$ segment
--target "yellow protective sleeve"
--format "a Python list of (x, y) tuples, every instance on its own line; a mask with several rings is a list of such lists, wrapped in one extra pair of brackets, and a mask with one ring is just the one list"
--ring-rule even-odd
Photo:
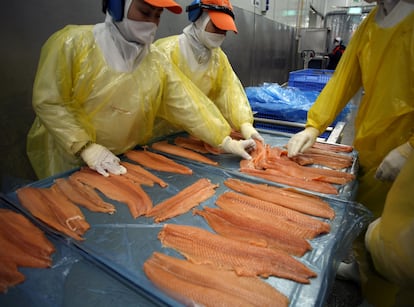
[(240, 132), (240, 126), (244, 123), (248, 123), (253, 124), (253, 115), (250, 105), (243, 87), (239, 79), (235, 73), (227, 57), (220, 47), (212, 50), (211, 58), (207, 66), (195, 72), (190, 69), (188, 62), (183, 56), (179, 48), (179, 35), (158, 39), (155, 44), (161, 52), (165, 53), (178, 68), (185, 74), (187, 82), (193, 82), (204, 94), (208, 96), (218, 108), (231, 127)]
[(203, 96), (197, 87), (190, 85), (183, 86), (180, 75), (166, 57), (153, 48), (133, 72), (116, 72), (106, 65), (102, 54), (95, 42), (91, 26), (67, 26), (50, 37), (42, 49), (33, 90), (33, 106), (37, 116), (28, 136), (27, 143), (27, 153), (38, 178), (44, 178), (80, 165), (82, 161), (74, 155), (88, 140), (101, 144), (116, 154), (120, 154), (138, 145), (146, 144), (153, 134), (154, 121), (157, 115), (164, 118), (180, 128), (214, 146), (218, 146), (229, 133), (231, 129), (215, 105)]
[(359, 174), (360, 184), (357, 200), (369, 208), (377, 216), (381, 215), (382, 208), (389, 185), (374, 179), (376, 169), (384, 158), (390, 151), (413, 138), (414, 128), (414, 12), (392, 28), (380, 28), (375, 22), (375, 15), (378, 8), (374, 8), (354, 34), (332, 77), (308, 112), (307, 126), (313, 126), (321, 132), (332, 122), (357, 91), (362, 87), (364, 92), (355, 120), (355, 132), (354, 147), (358, 151), (360, 168)]
[[(405, 165), (389, 191), (383, 213), (380, 222), (373, 227), (371, 231), (367, 233), (366, 243), (371, 255), (375, 268), (380, 274), (400, 287), (400, 297), (406, 297), (407, 294), (403, 295), (401, 291), (405, 290), (411, 293), (414, 288), (414, 203), (412, 198), (414, 189), (414, 154), (411, 154)], [(406, 301), (407, 306), (414, 301)]]

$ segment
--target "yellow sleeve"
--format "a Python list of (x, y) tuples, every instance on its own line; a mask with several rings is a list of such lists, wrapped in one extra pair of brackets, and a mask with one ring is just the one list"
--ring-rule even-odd
[(214, 81), (213, 87), (211, 92), (209, 95), (210, 99), (215, 103), (229, 123), (236, 130), (240, 131), (240, 126), (245, 123), (253, 124), (253, 116), (250, 104), (248, 100), (244, 89), (239, 79), (233, 69), (226, 55), (221, 49), (217, 49), (219, 60), (213, 64), (217, 66), (212, 68), (217, 71), (217, 77)]
[(163, 55), (159, 56), (164, 58), (165, 63), (164, 68), (166, 75), (163, 97), (163, 101), (157, 115), (177, 127), (213, 146), (217, 146), (221, 144), (224, 138), (230, 134), (231, 128), (219, 110), (211, 100), (196, 86), (170, 61)]
[(95, 139), (94, 130), (89, 122), (80, 122), (88, 117), (81, 112), (83, 112), (79, 101), (73, 100), (73, 76), (76, 75), (76, 63), (79, 58), (81, 53), (86, 51), (82, 49), (85, 45), (78, 42), (82, 40), (87, 40), (87, 36), (78, 41), (72, 35), (76, 32), (73, 27), (67, 26), (50, 37), (42, 48), (33, 89), (33, 98), (32, 103), (35, 111), (41, 122), (61, 147), (69, 153), (74, 154), (88, 141)]
[(360, 49), (360, 45), (364, 43), (362, 36), (368, 17), (364, 21), (358, 28), (346, 49), (334, 73), (308, 112), (308, 116), (306, 126), (311, 126), (318, 129), (321, 134), (335, 119), (350, 100), (362, 86), (362, 82), (361, 69), (359, 63)]

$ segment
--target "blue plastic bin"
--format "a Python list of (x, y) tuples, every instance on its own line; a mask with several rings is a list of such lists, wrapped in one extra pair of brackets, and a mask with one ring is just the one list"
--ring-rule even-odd
[(321, 91), (330, 79), (334, 71), (335, 70), (311, 69), (302, 69), (304, 70), (293, 71), (289, 73), (288, 86), (293, 87), (299, 88), (299, 89), (307, 91), (308, 90), (312, 90)]

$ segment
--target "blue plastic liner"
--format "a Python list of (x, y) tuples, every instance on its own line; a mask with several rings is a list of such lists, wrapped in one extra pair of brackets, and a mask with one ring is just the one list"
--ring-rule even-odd
[[(256, 112), (255, 116), (261, 118), (265, 118), (288, 121), (293, 122), (306, 123), (308, 111), (316, 100), (320, 93), (318, 90), (304, 90), (294, 87), (283, 87), (276, 83), (265, 83), (261, 86), (257, 87), (247, 87), (245, 91), (253, 112)], [(347, 115), (351, 109), (351, 105), (347, 105), (337, 117), (332, 124), (335, 124), (339, 121), (344, 121)]]

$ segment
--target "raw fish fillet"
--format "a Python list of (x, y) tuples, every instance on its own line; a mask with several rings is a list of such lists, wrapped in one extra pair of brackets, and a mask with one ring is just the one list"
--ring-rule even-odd
[(112, 214), (116, 211), (115, 207), (111, 204), (106, 202), (101, 199), (94, 189), (87, 185), (83, 184), (79, 181), (62, 178), (57, 178), (54, 182), (57, 188), (70, 200), (74, 203), (78, 205), (86, 208), (94, 212), (99, 212)]
[(274, 288), (257, 277), (242, 277), (238, 276), (232, 271), (217, 270), (209, 266), (201, 265), (197, 265), (185, 260), (179, 259), (156, 252), (144, 263), (143, 269), (148, 278), (158, 287), (163, 291), (178, 301), (186, 305), (198, 305), (215, 307), (218, 306), (256, 306), (260, 307), (273, 306), (288, 306), (289, 301), (286, 297)]
[(337, 195), (338, 191), (332, 184), (320, 181), (300, 179), (300, 178), (289, 176), (280, 171), (272, 169), (267, 169), (265, 170), (261, 169), (257, 169), (249, 167), (245, 167), (242, 159), (240, 171), (243, 173), (268, 180), (274, 182), (300, 188), (307, 190), (326, 194), (330, 194)]
[[(56, 205), (56, 203), (50, 201), (46, 194), (51, 194), (50, 189), (42, 188), (37, 188), (28, 186), (19, 189), (16, 191), (19, 200), (23, 207), (27, 209), (31, 214), (52, 228), (77, 240), (83, 240), (82, 234), (90, 225), (86, 222), (82, 213), (78, 207), (66, 199), (63, 203)], [(79, 210), (77, 211), (74, 207), (65, 212), (68, 203), (70, 207), (74, 206)], [(63, 198), (62, 194), (58, 192), (53, 194), (59, 194)], [(54, 197), (50, 195), (52, 199)]]
[(210, 152), (204, 147), (204, 142), (198, 139), (187, 137), (177, 137), (174, 139), (174, 143), (178, 146), (198, 152), (202, 154), (207, 154)]
[(162, 141), (151, 144), (151, 147), (156, 150), (167, 153), (185, 158), (191, 160), (211, 165), (215, 166), (218, 165), (218, 162), (212, 160), (198, 153), (193, 151), (176, 145), (170, 144), (166, 141)]
[(48, 240), (43, 231), (36, 226), (26, 217), (21, 214), (8, 209), (0, 209), (0, 234), (3, 234), (7, 238), (19, 243), (19, 246), (33, 255), (38, 255), (38, 257), (49, 259), (51, 254), (55, 252), (55, 248), (52, 243)]
[(126, 157), (131, 160), (145, 167), (159, 171), (175, 173), (186, 175), (190, 175), (193, 173), (191, 169), (168, 158), (162, 155), (145, 150), (132, 150), (125, 153)]
[[(325, 222), (304, 214), (288, 208), (272, 203), (265, 201), (246, 195), (230, 191), (222, 193), (216, 201), (216, 203), (225, 202), (230, 202), (239, 204), (241, 206), (245, 205), (259, 209), (264, 212), (270, 215), (274, 216), (278, 216), (295, 223), (299, 226), (312, 229), (321, 234), (324, 233), (328, 233), (330, 230), (330, 225)], [(217, 205), (221, 206), (220, 204)]]
[(255, 207), (245, 204), (220, 196), (216, 199), (216, 205), (223, 209), (227, 211), (231, 211), (235, 214), (239, 214), (258, 221), (261, 223), (269, 224), (270, 226), (279, 228), (283, 231), (287, 231), (293, 235), (303, 238), (308, 239), (314, 238), (320, 234), (320, 230), (311, 228), (297, 224), (296, 222), (289, 220), (282, 216), (273, 214)]
[(320, 197), (307, 194), (293, 190), (294, 189), (281, 188), (264, 184), (259, 184), (251, 183), (236, 179), (230, 178), (224, 181), (225, 185), (235, 191), (244, 194), (263, 200), (271, 202), (303, 213), (324, 218), (334, 219), (335, 215), (335, 212), (327, 202), (323, 201)]
[(7, 209), (0, 208), (0, 293), (5, 293), (8, 288), (23, 282), (26, 278), (22, 273), (18, 271), (18, 266), (38, 268), (49, 268), (52, 264), (52, 260), (51, 256), (55, 251), (53, 244), (47, 238), (44, 233), (27, 218), (20, 213)]
[(12, 262), (2, 260), (1, 266), (0, 269), (0, 293), (6, 293), (8, 289), (9, 288), (25, 281), (25, 276), (20, 272), (19, 272), (16, 264)]
[(141, 176), (143, 181), (156, 183), (160, 186), (163, 187), (167, 187), (168, 185), (165, 181), (160, 178), (156, 176), (139, 165), (123, 161), (121, 164), (122, 165), (127, 169), (128, 173), (130, 172), (134, 173), (135, 177), (137, 177)]
[(209, 179), (205, 178), (201, 178), (175, 195), (167, 199), (155, 206), (150, 210), (148, 211), (146, 215), (154, 218), (155, 222), (160, 222), (173, 217), (183, 214), (187, 212), (191, 209), (213, 196), (218, 185), (211, 183)]
[(205, 207), (204, 210), (194, 210), (193, 213), (199, 215), (205, 218), (211, 228), (217, 233), (225, 237), (259, 246), (283, 250), (290, 254), (297, 256), (302, 256), (308, 251), (312, 249), (311, 245), (303, 238), (295, 235), (287, 230), (277, 226), (271, 225), (267, 223), (263, 223), (259, 220), (251, 218), (242, 214), (237, 214), (233, 211), (229, 211), (221, 209), (211, 208)]
[(290, 279), (305, 284), (310, 283), (309, 278), (317, 276), (317, 274), (308, 268), (302, 263), (283, 251), (259, 247), (238, 241), (226, 238), (197, 227), (171, 224), (166, 224), (158, 236), (163, 246), (173, 248), (180, 252), (190, 261), (196, 264), (210, 264), (220, 269), (235, 271), (238, 276), (260, 276), (264, 277), (273, 276)]
[(118, 201), (127, 205), (133, 218), (136, 218), (146, 213), (152, 206), (152, 201), (141, 187), (131, 182), (126, 178), (121, 176), (111, 175), (109, 177), (105, 177), (87, 168), (84, 168), (72, 174), (71, 179), (79, 181), (102, 192), (104, 195), (111, 199)]

